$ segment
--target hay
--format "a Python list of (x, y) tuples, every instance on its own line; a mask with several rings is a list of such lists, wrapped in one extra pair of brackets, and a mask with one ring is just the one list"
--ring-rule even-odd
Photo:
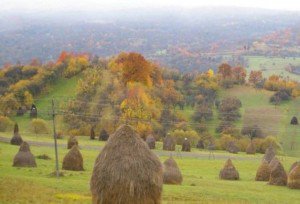
[(200, 149), (204, 149), (204, 144), (203, 140), (199, 140), (196, 146), (196, 148)]
[(232, 153), (236, 154), (240, 151), (239, 147), (234, 143), (236, 142), (229, 142), (227, 147), (227, 151), (230, 153)]
[(30, 150), (29, 144), (27, 142), (23, 142), (20, 147), (19, 150), (19, 151), (15, 156), (13, 162), (13, 166), (16, 167), (35, 167), (37, 166), (35, 160), (34, 156), (33, 155)]
[(175, 151), (175, 145), (176, 147), (175, 140), (169, 136), (168, 135), (165, 139), (164, 137), (163, 144), (163, 150), (171, 151)]
[(225, 180), (239, 180), (239, 174), (235, 167), (234, 166), (231, 160), (232, 159), (228, 159), (225, 164), (223, 168), (220, 172), (219, 174), (219, 178)]
[(131, 126), (125, 125), (121, 125), (115, 133), (111, 135), (107, 143), (97, 158), (95, 162), (90, 184), (91, 184), (92, 199), (94, 204), (118, 203), (127, 204), (139, 204), (143, 203), (152, 204), (161, 203), (161, 197), (163, 180), (162, 175), (162, 166), (157, 156), (148, 148), (146, 143), (142, 139), (132, 128)]
[(11, 144), (14, 145), (21, 145), (23, 141), (21, 135), (19, 133), (19, 128), (17, 122), (14, 127), (14, 134), (10, 141)]
[(37, 109), (35, 105), (33, 103), (30, 111), (30, 118), (37, 118)]
[(275, 156), (276, 155), (275, 152), (274, 148), (271, 146), (269, 147), (268, 147), (263, 158), (263, 160), (266, 160), (269, 164), (271, 161)]
[(182, 176), (182, 175), (175, 160), (171, 157), (170, 156), (163, 164), (163, 180), (164, 184), (172, 184), (179, 185), (181, 184), (183, 179)]
[(104, 128), (100, 133), (99, 137), (99, 141), (107, 141), (109, 137), (109, 135)]
[(189, 152), (191, 151), (191, 145), (189, 140), (185, 139), (183, 142), (182, 147), (182, 151)]
[(292, 189), (300, 189), (300, 163), (298, 162), (289, 174), (288, 177), (287, 186)]
[(71, 149), (74, 145), (78, 145), (78, 142), (75, 136), (71, 135), (68, 140), (67, 147), (69, 149)]
[(65, 156), (63, 160), (62, 169), (66, 170), (79, 171), (83, 171), (83, 158), (81, 154), (77, 145), (74, 145), (71, 149)]
[(296, 116), (293, 116), (290, 123), (292, 125), (298, 125), (298, 120)]
[(294, 162), (291, 166), (289, 170), (289, 174), (293, 169), (293, 167), (294, 169), (299, 162)]
[(255, 154), (256, 152), (256, 148), (253, 142), (251, 141), (247, 147), (246, 149), (246, 153), (249, 154)]
[(95, 134), (94, 127), (92, 127), (90, 133), (90, 139), (93, 140), (95, 139)]
[(275, 168), (278, 163), (280, 162), (278, 158), (275, 156), (271, 161), (269, 164), (269, 168), (271, 169)]
[(270, 169), (268, 162), (265, 160), (263, 160), (256, 173), (256, 175), (255, 180), (258, 181), (269, 181), (270, 175), (271, 170)]
[(287, 176), (285, 171), (281, 163), (282, 162), (277, 162), (276, 164), (271, 170), (269, 182), (270, 185), (285, 186), (287, 183)]
[(147, 136), (146, 141), (147, 144), (150, 149), (155, 149), (155, 145), (156, 141), (154, 137), (152, 135), (148, 135), (150, 136)]

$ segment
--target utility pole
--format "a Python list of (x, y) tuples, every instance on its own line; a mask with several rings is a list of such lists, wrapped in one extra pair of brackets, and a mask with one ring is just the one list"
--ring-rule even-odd
[(58, 156), (57, 141), (56, 133), (55, 122), (55, 113), (56, 115), (54, 105), (54, 99), (52, 99), (52, 113), (53, 129), (53, 136), (54, 140), (55, 152), (56, 168), (56, 175), (58, 179), (59, 175), (59, 169)]

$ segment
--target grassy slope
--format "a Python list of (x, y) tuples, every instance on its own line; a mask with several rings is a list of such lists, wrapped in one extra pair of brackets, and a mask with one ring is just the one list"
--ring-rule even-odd
[(249, 66), (248, 69), (249, 74), (251, 70), (262, 70), (263, 68), (263, 76), (267, 77), (273, 74), (276, 74), (281, 75), (285, 77), (289, 77), (292, 79), (296, 80), (300, 80), (300, 75), (297, 75), (286, 71), (285, 68), (288, 64), (299, 65), (300, 63), (300, 58), (296, 58), (288, 57), (284, 59), (285, 58), (273, 57), (253, 56), (247, 56), (246, 59), (248, 59)]
[[(206, 203), (267, 203), (272, 201), (274, 203), (295, 203), (300, 199), (300, 195), (297, 190), (292, 190), (285, 187), (270, 186), (263, 182), (254, 182), (255, 173), (261, 159), (261, 155), (249, 156), (245, 155), (243, 160), (234, 160), (234, 164), (239, 171), (241, 179), (240, 181), (222, 181), (218, 179), (219, 170), (222, 168), (225, 160), (210, 160), (202, 158), (181, 158), (175, 157), (182, 172), (184, 180), (182, 186), (164, 185), (163, 192), (163, 199), (166, 204), (168, 202), (173, 203), (180, 202), (197, 203), (201, 202)], [(54, 160), (36, 160), (38, 168), (15, 168), (11, 166), (14, 155), (18, 151), (18, 147), (7, 144), (0, 143), (0, 184), (0, 197), (1, 203), (15, 203), (18, 201), (22, 203), (31, 201), (33, 203), (90, 203), (89, 181), (91, 174), (94, 161), (98, 153), (98, 150), (81, 150), (84, 160), (85, 172), (77, 172), (65, 171), (65, 176), (58, 179), (48, 176), (54, 169)], [(53, 149), (46, 147), (36, 147), (32, 146), (31, 150), (34, 155), (47, 154), (53, 158)], [(287, 170), (291, 164), (297, 158), (284, 157), (283, 164)], [(63, 157), (67, 152), (67, 148), (59, 148), (60, 157), (59, 158), (61, 166)], [(163, 161), (167, 157), (159, 157)], [(253, 158), (251, 160), (245, 159), (249, 157)], [(34, 189), (34, 196), (31, 194)], [(238, 154), (243, 157), (244, 154)]]

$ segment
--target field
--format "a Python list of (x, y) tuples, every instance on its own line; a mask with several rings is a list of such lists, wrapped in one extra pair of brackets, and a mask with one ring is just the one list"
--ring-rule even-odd
[[(297, 190), (291, 190), (286, 187), (272, 186), (266, 184), (266, 182), (255, 182), (254, 180), (257, 168), (260, 162), (262, 155), (249, 156), (242, 153), (234, 155), (223, 152), (215, 152), (216, 159), (208, 159), (208, 152), (193, 149), (191, 153), (178, 154), (178, 152), (173, 154), (182, 172), (184, 180), (182, 185), (178, 186), (168, 185), (164, 185), (163, 190), (163, 203), (265, 203), (296, 203), (300, 200), (300, 195)], [(0, 197), (1, 203), (91, 203), (91, 196), (89, 190), (89, 183), (94, 161), (101, 147), (105, 143), (97, 141), (90, 141), (83, 137), (79, 137), (79, 143), (84, 140), (81, 150), (84, 160), (84, 165), (85, 171), (81, 172), (64, 171), (64, 177), (56, 178), (49, 174), (54, 171), (54, 149), (50, 146), (31, 146), (31, 151), (35, 156), (43, 154), (49, 155), (52, 159), (50, 160), (44, 160), (36, 159), (38, 168), (18, 168), (12, 167), (12, 162), (14, 155), (18, 152), (18, 147), (4, 143), (0, 143)], [(231, 157), (240, 174), (241, 181), (227, 181), (219, 180), (218, 175), (225, 161), (228, 157)], [(287, 171), (296, 158), (280, 156)], [(61, 166), (63, 157), (68, 151), (65, 146), (59, 146), (59, 158)], [(161, 161), (164, 161), (170, 153), (155, 149), (155, 153), (160, 156)], [(159, 144), (157, 149), (161, 149), (161, 144)], [(89, 147), (96, 145), (96, 148)], [(66, 139), (61, 141), (66, 143)]]
[(289, 72), (285, 70), (285, 67), (289, 65), (289, 64), (296, 65), (300, 65), (300, 58), (286, 57), (287, 58), (274, 57), (254, 56), (247, 56), (246, 59), (248, 60), (248, 64), (247, 71), (250, 73), (251, 70), (258, 70), (262, 71), (264, 77), (267, 77), (273, 74), (282, 75), (280, 76), (287, 77), (299, 81), (300, 79), (300, 75), (297, 75)]

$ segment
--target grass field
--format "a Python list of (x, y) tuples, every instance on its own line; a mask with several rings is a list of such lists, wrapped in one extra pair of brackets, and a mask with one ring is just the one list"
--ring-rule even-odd
[(300, 75), (297, 75), (289, 72), (285, 70), (285, 67), (289, 65), (289, 64), (296, 65), (300, 65), (300, 58), (286, 57), (287, 58), (274, 57), (254, 56), (247, 56), (246, 58), (248, 61), (248, 65), (247, 71), (250, 73), (251, 70), (260, 70), (263, 72), (263, 76), (266, 77), (271, 76), (269, 75), (275, 74), (280, 75), (284, 77), (288, 77), (295, 80), (299, 81), (300, 79)]
[[(227, 181), (219, 180), (218, 175), (220, 170), (225, 162), (225, 158), (213, 160), (201, 157), (197, 158), (183, 157), (174, 156), (182, 172), (184, 180), (182, 185), (178, 186), (168, 185), (164, 185), (163, 190), (163, 199), (164, 203), (271, 203), (297, 203), (300, 198), (299, 190), (291, 190), (286, 187), (272, 186), (266, 184), (266, 182), (255, 182), (254, 179), (256, 171), (261, 159), (262, 155), (251, 156), (240, 153), (233, 161), (240, 174), (241, 181)], [(99, 152), (98, 150), (80, 149), (83, 155), (85, 171), (81, 172), (63, 171), (65, 176), (58, 179), (49, 175), (54, 169), (54, 160), (44, 160), (36, 159), (37, 164), (37, 168), (18, 168), (12, 167), (12, 162), (14, 155), (18, 152), (18, 147), (3, 143), (0, 143), (0, 199), (1, 203), (91, 203), (91, 198), (89, 188), (89, 183), (94, 161)], [(32, 146), (31, 151), (36, 156), (44, 153), (54, 158), (52, 147), (40, 147)], [(287, 171), (296, 158), (290, 157), (280, 157)], [(59, 147), (59, 154), (60, 165), (61, 165), (63, 157), (68, 151), (67, 148)], [(220, 152), (218, 155), (223, 155), (227, 158), (229, 154)], [(96, 141), (89, 141), (97, 143), (100, 146), (105, 145)], [(166, 156), (160, 156), (161, 161), (165, 160)], [(195, 155), (195, 150), (191, 153)]]

